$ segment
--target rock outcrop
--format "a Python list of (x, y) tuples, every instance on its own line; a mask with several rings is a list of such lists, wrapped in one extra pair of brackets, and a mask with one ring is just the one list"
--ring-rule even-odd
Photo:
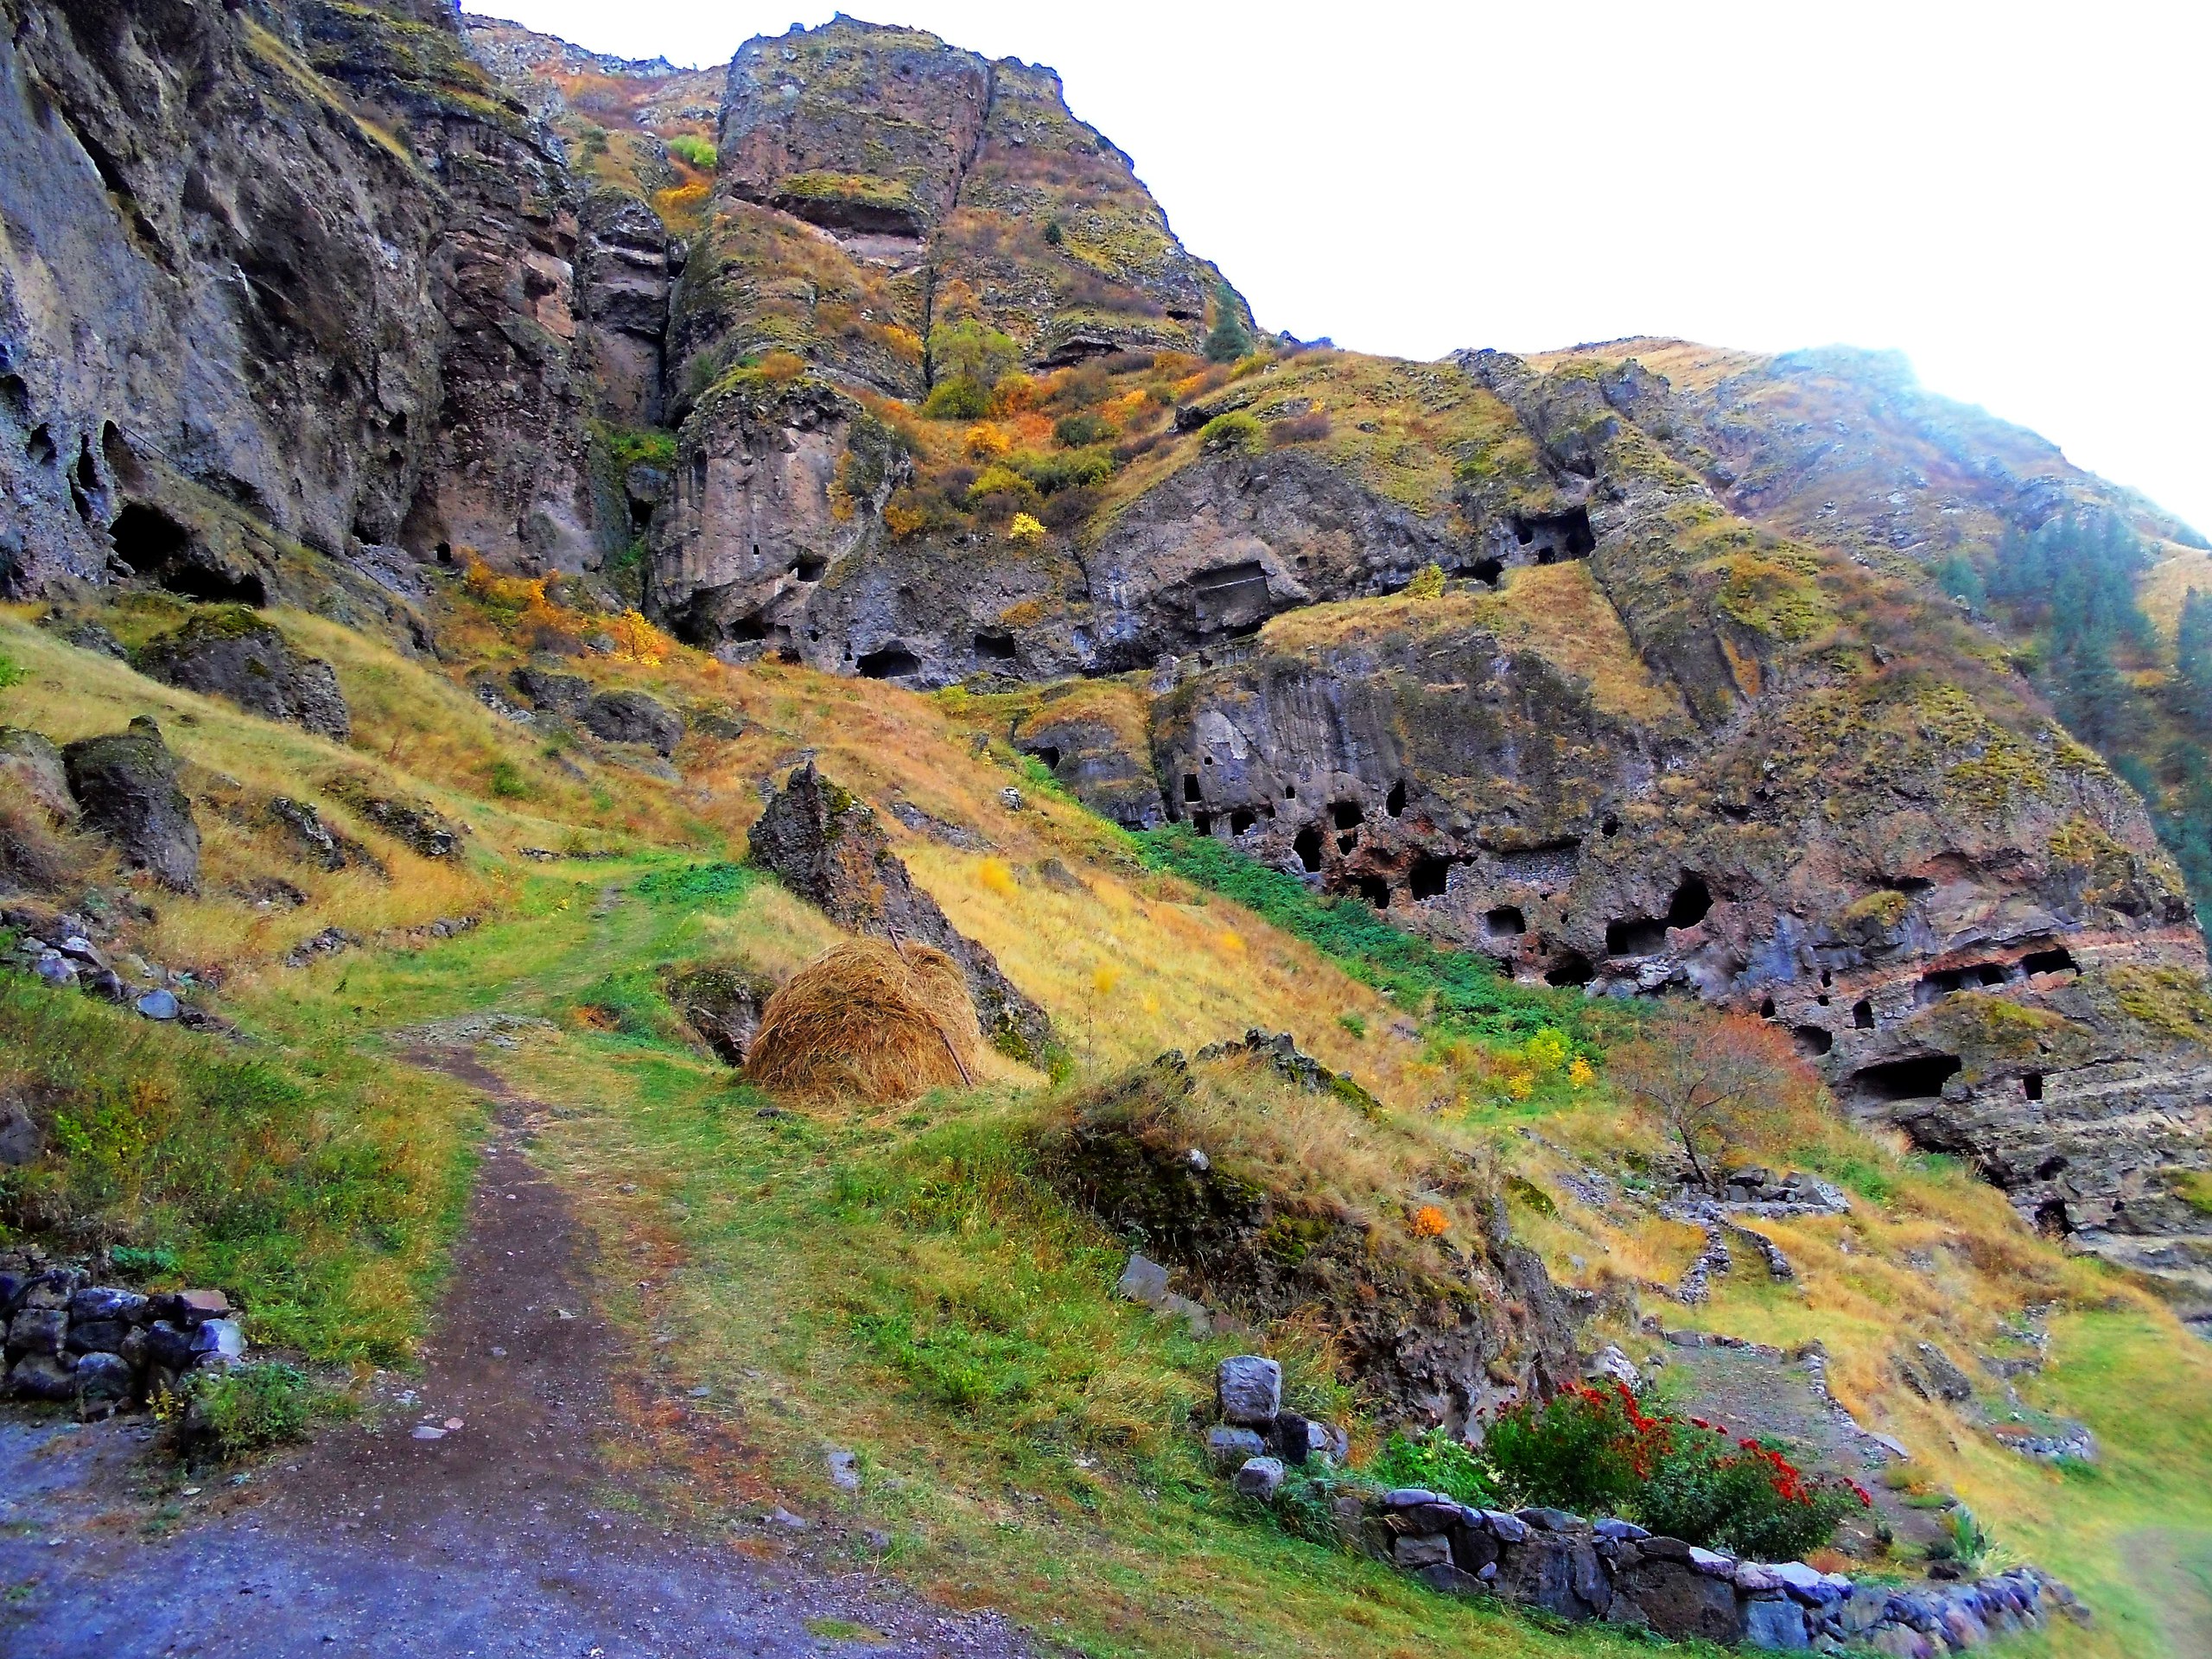
[(178, 785), (179, 764), (151, 717), (135, 716), (126, 731), (79, 740), (66, 746), (61, 752), (70, 792), (79, 807), (85, 825), (105, 836), (130, 864), (149, 870), (166, 887), (190, 894), (199, 889), (200, 836), (190, 801)]
[(752, 856), (842, 926), (862, 934), (932, 946), (960, 965), (988, 1039), (1016, 1058), (1041, 1066), (1058, 1046), (1046, 1012), (1007, 979), (988, 949), (957, 932), (934, 899), (914, 884), (868, 805), (822, 777), (810, 760), (793, 771), (748, 833)]
[(132, 655), (132, 663), (141, 672), (164, 683), (227, 698), (250, 711), (343, 742), (351, 735), (351, 714), (330, 664), (296, 651), (279, 630), (242, 606), (198, 613), (178, 628), (153, 639)]

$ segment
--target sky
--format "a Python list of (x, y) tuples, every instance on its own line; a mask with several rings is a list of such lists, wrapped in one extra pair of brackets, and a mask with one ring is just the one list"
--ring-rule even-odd
[[(1462, 346), (1530, 351), (1642, 334), (1768, 351), (1840, 343), (1904, 351), (1924, 385), (2042, 432), (2078, 464), (2135, 487), (2212, 535), (2212, 4), (2106, 0), (2079, 3), (1670, 0), (1322, 5), (1102, 0), (1065, 5), (984, 0), (842, 0), (861, 17), (930, 29), (957, 46), (1057, 67), (1072, 109), (1129, 154), (1187, 247), (1218, 263), (1266, 327), (1365, 351), (1428, 359)], [(599, 51), (697, 65), (724, 62), (746, 37), (824, 22), (836, 6), (787, 0), (473, 0), (471, 3)]]

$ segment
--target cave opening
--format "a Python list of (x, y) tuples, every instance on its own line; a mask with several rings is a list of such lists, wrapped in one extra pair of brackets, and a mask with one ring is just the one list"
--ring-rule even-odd
[(979, 659), (992, 661), (1013, 661), (1017, 656), (1016, 644), (1011, 634), (1002, 630), (986, 630), (975, 634), (973, 642), (975, 652)]
[(1330, 810), (1335, 827), (1340, 830), (1353, 829), (1363, 823), (1363, 813), (1360, 804), (1355, 800), (1340, 800), (1331, 803)]
[(1502, 561), (1496, 558), (1485, 558), (1478, 561), (1468, 569), (1468, 575), (1495, 588), (1501, 581), (1503, 569)]
[(1525, 919), (1522, 912), (1516, 906), (1503, 905), (1492, 907), (1484, 913), (1484, 927), (1492, 937), (1519, 937), (1526, 931)]
[(1026, 752), (1040, 762), (1049, 771), (1056, 772), (1061, 758), (1061, 752), (1057, 746), (1047, 744), (1039, 744), (1030, 748)]
[(250, 571), (237, 575), (196, 559), (189, 531), (169, 515), (148, 503), (128, 502), (108, 529), (117, 556), (137, 574), (151, 578), (165, 589), (185, 597), (216, 602), (241, 602), (257, 608), (266, 604), (266, 591), (259, 575)]
[(1211, 836), (1214, 815), (1208, 811), (1201, 810), (1192, 814), (1192, 822), (1195, 832), (1201, 836)]
[(1585, 558), (1595, 549), (1595, 538), (1586, 508), (1578, 506), (1556, 515), (1513, 515), (1512, 526), (1517, 543), (1532, 550), (1535, 563), (1541, 565)]
[(2039, 1101), (2044, 1097), (2044, 1074), (2038, 1072), (2024, 1073), (2021, 1078), (2024, 1096), (2030, 1100)]
[(1774, 1019), (1777, 1010), (1777, 1006), (1772, 997), (1769, 995), (1762, 998), (1758, 1011), (1759, 1017), (1763, 1019)]
[(2053, 947), (2028, 954), (2020, 960), (2020, 968), (2029, 976), (2056, 972), (2080, 973), (2078, 966), (2069, 952), (2062, 947)]
[(1853, 1006), (1852, 1017), (1854, 1028), (1864, 1030), (1875, 1029), (1875, 1015), (1870, 1000), (1862, 998)]
[(1230, 832), (1233, 836), (1242, 836), (1249, 831), (1256, 821), (1255, 813), (1249, 810), (1238, 809), (1232, 811), (1230, 816)]
[(1547, 970), (1544, 976), (1547, 983), (1560, 988), (1587, 985), (1594, 976), (1594, 967), (1586, 957), (1577, 950), (1563, 950)]
[(1809, 1058), (1823, 1057), (1833, 1049), (1834, 1039), (1833, 1033), (1823, 1027), (1810, 1024), (1796, 1027), (1792, 1033), (1793, 1044), (1800, 1056)]
[(749, 643), (764, 641), (767, 637), (767, 626), (763, 612), (754, 611), (737, 619), (728, 629), (728, 637), (734, 642)]
[(1405, 781), (1402, 779), (1394, 783), (1386, 798), (1385, 809), (1388, 816), (1395, 818), (1402, 816), (1407, 804), (1408, 793)]
[(1287, 800), (1294, 800), (1296, 797), (1296, 791), (1294, 784), (1286, 784), (1283, 788), (1282, 798)]
[(1185, 773), (1183, 786), (1183, 798), (1185, 803), (1200, 803), (1205, 799), (1198, 775), (1195, 773)]
[(1952, 1054), (1933, 1054), (1880, 1063), (1860, 1069), (1853, 1075), (1853, 1085), (1860, 1096), (1878, 1101), (1891, 1102), (1940, 1097), (1945, 1082), (1962, 1071), (1962, 1059)]
[(1444, 896), (1447, 890), (1451, 860), (1425, 855), (1416, 857), (1411, 868), (1408, 882), (1411, 897), (1417, 901)]
[(1304, 871), (1309, 874), (1319, 873), (1322, 868), (1323, 852), (1321, 831), (1317, 827), (1309, 825), (1300, 831), (1294, 839), (1294, 849)]
[(818, 582), (826, 572), (828, 559), (824, 556), (808, 552), (802, 552), (796, 556), (789, 567), (790, 574), (803, 582)]
[(1378, 911), (1389, 908), (1390, 892), (1387, 882), (1382, 876), (1370, 874), (1358, 878), (1357, 888), (1361, 897)]
[(1694, 873), (1684, 873), (1671, 899), (1666, 918), (1667, 926), (1677, 928), (1691, 927), (1702, 920), (1711, 910), (1712, 899), (1708, 887), (1702, 877)]
[(874, 679), (886, 680), (910, 677), (921, 671), (922, 664), (918, 657), (902, 645), (895, 642), (858, 658), (857, 666), (861, 676)]
[(1610, 922), (1606, 928), (1605, 944), (1607, 954), (1615, 957), (1639, 957), (1655, 954), (1665, 949), (1667, 927), (1666, 922), (1643, 918), (1628, 918)]
[(1337, 843), (1339, 853), (1347, 855), (1351, 853), (1357, 842), (1357, 836), (1356, 833), (1347, 833), (1337, 836)]
[(2037, 1230), (2046, 1237), (2060, 1238), (2074, 1231), (2064, 1200), (2055, 1196), (2045, 1199), (2037, 1205), (2035, 1220)]

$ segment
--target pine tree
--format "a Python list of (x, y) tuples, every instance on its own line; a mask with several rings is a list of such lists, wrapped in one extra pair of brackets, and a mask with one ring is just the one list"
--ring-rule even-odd
[(2212, 730), (2212, 601), (2192, 588), (2186, 594), (2179, 617), (2177, 649), (2177, 702), (2183, 716), (2202, 729)]
[(1236, 296), (1224, 282), (1217, 286), (1216, 298), (1216, 320), (1205, 340), (1205, 351), (1207, 359), (1217, 363), (1233, 362), (1249, 353), (1252, 348), (1252, 339), (1239, 314)]

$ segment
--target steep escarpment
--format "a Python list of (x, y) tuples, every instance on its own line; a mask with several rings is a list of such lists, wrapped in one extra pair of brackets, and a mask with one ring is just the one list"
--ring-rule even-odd
[(2186, 1196), (2206, 1154), (2212, 1015), (2189, 897), (2128, 771), (2077, 740), (2039, 694), (2020, 640), (1929, 580), (1942, 558), (2002, 562), (2010, 537), (2087, 519), (2170, 549), (2186, 528), (2015, 429), (1922, 394), (1891, 360), (1834, 351), (1765, 359), (1656, 340), (1412, 364), (1264, 338), (1217, 269), (1185, 251), (1124, 154), (1070, 111), (1052, 71), (845, 18), (746, 44), (723, 73), (607, 59), (425, 0), (86, 7), (6, 0), (0, 464), (11, 589), (122, 581), (210, 599), (296, 601), (423, 639), (421, 566), (446, 561), (594, 574), (577, 602), (639, 605), (681, 639), (737, 666), (764, 658), (971, 694), (967, 705), (1098, 810), (1135, 829), (1176, 822), (1527, 979), (1610, 995), (1691, 995), (1781, 1021), (1853, 1109), (1970, 1161), (2041, 1224), (2161, 1270), (2202, 1271), (2212, 1220)]

